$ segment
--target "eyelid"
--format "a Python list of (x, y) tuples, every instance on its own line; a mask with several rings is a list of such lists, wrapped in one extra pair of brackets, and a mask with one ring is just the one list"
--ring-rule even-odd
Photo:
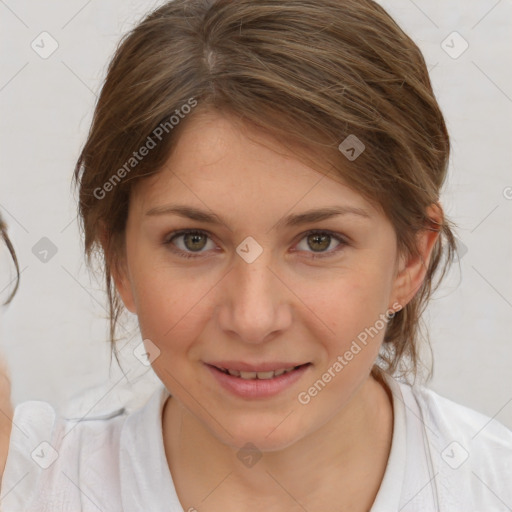
[(317, 229), (311, 229), (305, 232), (300, 234), (295, 245), (297, 245), (300, 241), (308, 236), (316, 234), (322, 234), (327, 235), (339, 242), (339, 245), (334, 249), (327, 251), (316, 252), (312, 251), (307, 251), (293, 250), (293, 252), (307, 252), (309, 259), (313, 259), (326, 258), (331, 257), (336, 255), (344, 248), (351, 245), (351, 240), (345, 235), (326, 229), (315, 228)]
[(317, 228), (311, 229), (305, 232), (298, 235), (298, 241), (302, 240), (306, 236), (317, 234), (324, 234), (328, 235), (342, 243), (349, 244), (351, 241), (349, 237), (341, 233), (335, 232), (328, 229), (324, 229)]
[(181, 235), (192, 234), (196, 233), (201, 234), (207, 235), (213, 241), (215, 237), (208, 230), (195, 228), (186, 228), (174, 231), (173, 231), (165, 235), (164, 239), (164, 243), (170, 243), (172, 239), (173, 239)]
[[(342, 248), (352, 244), (351, 239), (346, 235), (326, 229), (315, 228), (317, 229), (311, 229), (298, 235), (296, 239), (295, 245), (308, 236), (316, 234), (324, 234), (329, 236), (339, 242), (338, 248), (329, 251), (321, 252), (293, 250), (292, 252), (307, 252), (310, 254), (309, 258), (313, 259), (317, 258), (328, 257), (335, 254), (341, 250), (340, 247)], [(163, 245), (173, 245), (172, 252), (182, 255), (186, 258), (206, 257), (205, 256), (207, 252), (199, 252), (195, 253), (181, 250), (172, 244), (172, 240), (181, 236), (188, 234), (201, 234), (206, 236), (215, 243), (215, 238), (208, 230), (202, 229), (186, 228), (169, 233), (164, 238)]]
[(202, 229), (187, 228), (168, 233), (164, 238), (163, 244), (172, 247), (170, 250), (174, 253), (187, 259), (192, 258), (202, 258), (207, 257), (207, 252), (199, 252), (195, 253), (191, 251), (184, 251), (175, 246), (172, 242), (172, 240), (181, 236), (189, 234), (197, 234), (206, 235), (208, 239), (215, 243), (214, 237), (209, 231)]

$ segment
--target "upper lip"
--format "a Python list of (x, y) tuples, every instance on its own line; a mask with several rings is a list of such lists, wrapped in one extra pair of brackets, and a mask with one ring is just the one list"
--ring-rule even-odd
[(240, 361), (214, 361), (214, 362), (205, 363), (218, 368), (229, 370), (234, 370), (250, 372), (258, 372), (273, 371), (291, 368), (309, 363), (299, 362), (283, 362), (279, 361), (271, 362), (264, 362), (256, 364), (251, 364)]

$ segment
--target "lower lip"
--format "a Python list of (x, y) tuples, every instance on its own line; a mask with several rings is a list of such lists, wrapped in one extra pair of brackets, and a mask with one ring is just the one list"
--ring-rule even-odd
[(206, 366), (222, 387), (237, 396), (244, 398), (265, 398), (274, 396), (289, 388), (300, 379), (309, 368), (311, 364), (304, 365), (292, 371), (270, 379), (252, 379), (248, 380), (227, 374), (213, 366), (206, 364)]

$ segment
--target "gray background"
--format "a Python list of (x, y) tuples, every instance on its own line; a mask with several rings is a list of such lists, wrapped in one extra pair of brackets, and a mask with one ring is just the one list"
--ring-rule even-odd
[[(13, 404), (30, 399), (47, 400), (65, 414), (82, 414), (84, 410), (99, 414), (124, 403), (129, 409), (140, 405), (159, 382), (153, 372), (134, 357), (133, 350), (141, 341), (136, 329), (129, 330), (120, 345), (125, 377), (111, 357), (106, 335), (105, 297), (101, 280), (90, 275), (84, 263), (76, 221), (76, 203), (69, 179), (89, 126), (96, 97), (110, 57), (120, 37), (148, 10), (162, 2), (114, 0), (66, 1), (0, 0), (0, 210), (7, 222), (20, 259), (22, 282), (16, 301), (0, 311), (0, 347), (11, 370)], [(402, 0), (381, 2), (422, 49), (452, 138), (450, 177), (442, 198), (447, 215), (458, 225), (461, 253), (460, 266), (456, 264), (424, 317), (431, 335), (436, 370), (429, 386), (445, 396), (494, 417), (512, 428), (512, 264), (512, 149), (511, 140), (512, 85), (510, 49), (512, 45), (512, 0)], [(5, 249), (0, 250), (0, 291), (13, 279)], [(44, 255), (42, 237), (49, 238), (57, 253)], [(56, 51), (45, 59), (31, 47), (32, 42), (41, 54), (58, 43)]]

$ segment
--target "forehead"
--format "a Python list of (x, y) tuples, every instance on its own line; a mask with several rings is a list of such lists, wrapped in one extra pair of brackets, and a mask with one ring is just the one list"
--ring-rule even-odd
[(176, 199), (199, 206), (208, 206), (214, 209), (252, 208), (253, 213), (274, 208), (280, 215), (296, 205), (304, 209), (326, 204), (358, 207), (377, 213), (374, 207), (357, 192), (346, 185), (334, 169), (314, 169), (303, 162), (288, 148), (281, 145), (271, 137), (225, 113), (207, 111), (197, 113), (188, 121), (167, 161), (159, 173), (142, 181), (135, 191), (134, 198), (141, 207), (149, 208)]

